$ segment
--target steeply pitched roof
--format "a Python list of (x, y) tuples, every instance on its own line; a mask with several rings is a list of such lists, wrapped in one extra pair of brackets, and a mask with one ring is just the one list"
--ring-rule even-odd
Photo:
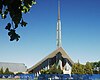
[(5, 71), (7, 67), (9, 70), (9, 71), (14, 72), (23, 72), (27, 71), (27, 66), (26, 68), (25, 64), (21, 63), (14, 63), (4, 62), (0, 62), (0, 68), (3, 68), (4, 72)]
[(54, 57), (59, 51), (61, 53), (63, 58), (67, 58), (73, 66), (74, 63), (71, 59), (63, 49), (61, 46), (60, 48), (59, 48), (47, 56), (35, 65), (28, 69), (29, 72), (33, 69), (37, 67), (38, 66), (47, 59), (50, 58)]

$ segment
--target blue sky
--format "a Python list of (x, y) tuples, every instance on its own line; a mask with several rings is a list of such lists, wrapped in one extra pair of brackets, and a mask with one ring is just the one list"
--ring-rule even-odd
[[(8, 17), (6, 20), (4, 20), (0, 19), (0, 62), (7, 62), (24, 63), (29, 67), (33, 66), (35, 64), (43, 58), (55, 50), (56, 50), (56, 33), (57, 13), (57, 0), (37, 0), (37, 4), (31, 8), (30, 12), (27, 14), (26, 14), (23, 16), (26, 22), (27, 20), (28, 24), (25, 28), (19, 27), (16, 31), (20, 34), (21, 38), (18, 42), (14, 41), (13, 42), (9, 41), (9, 36), (8, 38), (7, 31), (3, 28), (5, 27), (7, 22), (10, 22)], [(79, 58), (80, 63), (84, 63), (88, 61), (99, 61), (100, 59), (100, 0), (61, 0), (61, 13), (62, 33), (62, 46), (74, 62), (77, 62)]]

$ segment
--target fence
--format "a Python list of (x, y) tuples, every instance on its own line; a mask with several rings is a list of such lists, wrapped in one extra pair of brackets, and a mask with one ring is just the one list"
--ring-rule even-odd
[(38, 80), (100, 80), (100, 74), (96, 74), (90, 75), (86, 74), (84, 75), (74, 74), (70, 76), (71, 75), (65, 74), (41, 74), (40, 76), (39, 74)]
[(0, 74), (0, 78), (3, 80), (8, 80), (6, 79), (13, 80), (34, 80), (34, 74), (23, 74), (15, 75), (7, 74), (9, 75)]
[(100, 80), (100, 74), (95, 74), (91, 75), (85, 74), (86, 75), (72, 74), (71, 76), (67, 74), (41, 74), (37, 77), (39, 78), (35, 78), (34, 74), (22, 74), (16, 75), (12, 75), (8, 74), (10, 75), (0, 75), (0, 79), (3, 80)]
[(100, 74), (93, 74), (91, 75), (87, 74), (81, 75), (77, 74), (74, 74), (70, 76), (74, 79), (72, 80), (100, 80)]

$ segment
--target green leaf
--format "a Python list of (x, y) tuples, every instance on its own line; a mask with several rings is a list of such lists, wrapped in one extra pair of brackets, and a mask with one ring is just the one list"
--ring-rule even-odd
[(2, 13), (3, 3), (2, 5), (2, 0), (0, 0), (0, 14)]
[(32, 1), (32, 5), (35, 5), (37, 3), (34, 1)]
[(24, 5), (27, 7), (29, 7), (29, 5), (32, 5), (32, 1), (34, 0), (24, 0)]
[(22, 20), (22, 22), (20, 23), (23, 28), (24, 25), (24, 27), (28, 24), (26, 22)]
[(5, 29), (10, 30), (11, 28), (11, 24), (9, 22), (6, 27), (5, 28)]
[(18, 28), (18, 24), (15, 24), (15, 29)]
[(16, 34), (15, 30), (11, 29), (8, 33), (8, 34), (10, 37), (10, 41), (14, 41), (14, 40), (18, 41), (20, 37), (18, 34)]
[(16, 41), (18, 41), (20, 37), (17, 33), (16, 36)]
[(23, 6), (22, 12), (26, 13), (29, 12), (30, 8), (25, 6)]
[(8, 10), (7, 8), (4, 12), (5, 16), (6, 15), (8, 14)]
[(3, 0), (3, 2), (4, 6), (5, 6), (9, 5), (10, 1), (11, 0)]
[(2, 19), (5, 19), (6, 17), (6, 15), (5, 14), (1, 14)]

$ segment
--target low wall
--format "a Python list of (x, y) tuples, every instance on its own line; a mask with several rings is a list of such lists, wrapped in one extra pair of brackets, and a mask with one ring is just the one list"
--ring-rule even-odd
[(41, 74), (40, 76), (39, 74), (38, 80), (68, 80), (66, 79), (71, 80), (100, 80), (100, 74), (95, 74), (91, 75), (85, 74), (84, 75), (74, 74), (70, 76), (69, 74)]
[(0, 80), (34, 80), (34, 74), (23, 74), (15, 75), (7, 74), (9, 75), (0, 74)]

